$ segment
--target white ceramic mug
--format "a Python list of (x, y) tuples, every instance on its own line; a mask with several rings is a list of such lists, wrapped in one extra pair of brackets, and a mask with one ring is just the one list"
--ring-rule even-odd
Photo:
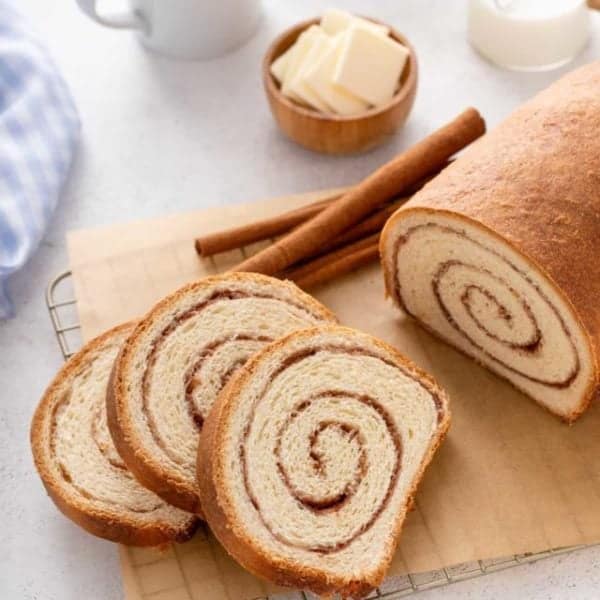
[(255, 32), (260, 16), (260, 0), (129, 0), (129, 9), (122, 13), (102, 15), (96, 9), (96, 0), (76, 0), (79, 6), (85, 14), (100, 24), (115, 28), (136, 30), (143, 45), (157, 52), (174, 58), (189, 59), (205, 59), (221, 55), (245, 42)]

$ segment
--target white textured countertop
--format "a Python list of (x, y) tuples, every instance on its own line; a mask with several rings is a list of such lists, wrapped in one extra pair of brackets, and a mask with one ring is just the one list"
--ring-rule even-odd
[[(466, 43), (465, 24), (466, 1), (458, 0), (390, 0), (366, 1), (267, 0), (261, 30), (245, 47), (222, 58), (203, 63), (177, 63), (145, 53), (129, 33), (106, 30), (80, 15), (74, 1), (20, 0), (20, 4), (45, 36), (73, 92), (83, 121), (83, 138), (71, 176), (49, 232), (35, 258), (11, 283), (18, 310), (18, 318), (0, 324), (0, 517), (2, 541), (0, 548), (0, 599), (115, 600), (122, 597), (115, 546), (83, 532), (54, 509), (34, 471), (28, 443), (29, 421), (38, 398), (62, 361), (50, 324), (43, 298), (47, 280), (67, 266), (65, 235), (67, 229), (103, 224), (352, 183), (469, 105), (478, 107), (492, 127), (514, 107), (574, 65), (548, 74), (516, 74), (495, 69), (477, 56)], [(322, 157), (301, 149), (279, 135), (269, 113), (260, 83), (260, 60), (267, 45), (277, 32), (296, 21), (317, 14), (332, 3), (363, 14), (370, 14), (394, 25), (412, 40), (420, 59), (420, 82), (415, 108), (405, 129), (388, 145), (366, 155), (348, 158)], [(482, 598), (575, 599), (600, 597), (600, 546), (421, 594), (421, 600)], [(576, 64), (600, 58), (600, 15), (595, 15), (593, 40)]]

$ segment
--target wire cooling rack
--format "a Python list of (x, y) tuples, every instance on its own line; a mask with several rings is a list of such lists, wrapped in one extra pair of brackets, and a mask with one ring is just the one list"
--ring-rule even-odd
[[(367, 599), (382, 598), (392, 600), (409, 596), (418, 592), (442, 587), (451, 584), (522, 565), (532, 563), (545, 558), (571, 552), (586, 547), (581, 545), (552, 549), (543, 552), (522, 554), (496, 559), (474, 561), (428, 572), (388, 577)], [(49, 282), (46, 292), (46, 301), (52, 324), (63, 356), (66, 361), (82, 346), (82, 338), (77, 313), (75, 296), (70, 271), (64, 271)], [(303, 592), (292, 592), (282, 596), (287, 600), (317, 600), (316, 596)], [(253, 600), (277, 600), (278, 595), (267, 598), (257, 598)]]

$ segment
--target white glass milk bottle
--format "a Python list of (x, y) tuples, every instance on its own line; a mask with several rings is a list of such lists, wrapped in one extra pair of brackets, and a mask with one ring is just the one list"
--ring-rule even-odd
[(525, 0), (469, 0), (468, 29), (470, 43), (487, 59), (503, 67), (518, 70), (546, 70), (560, 66), (572, 60), (583, 48), (588, 40), (590, 29), (590, 8), (600, 8), (600, 0)]

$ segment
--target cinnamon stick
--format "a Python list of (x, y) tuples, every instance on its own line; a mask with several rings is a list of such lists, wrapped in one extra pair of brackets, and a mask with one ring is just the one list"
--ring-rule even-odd
[(307, 289), (326, 282), (376, 260), (379, 255), (378, 243), (380, 234), (378, 233), (357, 241), (336, 251), (308, 262), (301, 266), (284, 271), (279, 277), (294, 281), (300, 288)]
[[(237, 227), (219, 231), (196, 238), (195, 247), (198, 255), (205, 257), (242, 247), (249, 244), (278, 236), (287, 233), (292, 229), (317, 214), (334, 201), (339, 198), (339, 193), (323, 199), (284, 213)], [(363, 228), (357, 230), (357, 234), (352, 236), (349, 231), (347, 236), (342, 236), (341, 242), (336, 242), (336, 246), (364, 236), (377, 230), (365, 223)], [(407, 201), (411, 195), (420, 189), (430, 180), (439, 173), (439, 171), (418, 182), (407, 190), (406, 196), (402, 201)], [(399, 208), (400, 200), (393, 205)], [(451, 161), (447, 161), (442, 168), (446, 167)], [(387, 209), (385, 214), (392, 214)], [(329, 244), (328, 249), (334, 246)], [(381, 226), (386, 222), (382, 221)]]
[(200, 237), (195, 240), (195, 247), (198, 254), (205, 257), (237, 248), (259, 241), (280, 235), (289, 231), (317, 214), (338, 197), (337, 195), (298, 208), (273, 217), (227, 230), (217, 232)]
[(401, 206), (410, 199), (410, 196), (406, 196), (386, 205), (358, 223), (319, 249), (319, 255), (327, 253), (333, 250), (351, 243), (364, 237), (381, 231), (383, 227), (391, 215)]
[(439, 169), (451, 156), (482, 135), (485, 130), (485, 123), (477, 111), (469, 108), (452, 121), (386, 164), (312, 218), (302, 224), (274, 244), (243, 261), (233, 270), (258, 272), (271, 275), (281, 271), (296, 262), (316, 252), (328, 240), (342, 233), (394, 196), (405, 192), (410, 186)]

